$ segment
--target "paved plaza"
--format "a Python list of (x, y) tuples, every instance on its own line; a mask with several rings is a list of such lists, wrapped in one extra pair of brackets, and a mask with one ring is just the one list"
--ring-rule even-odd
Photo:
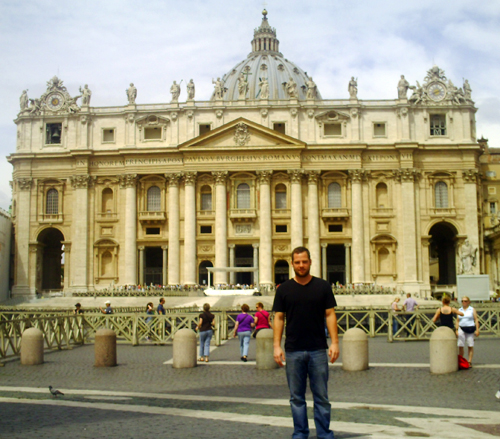
[[(22, 367), (18, 359), (6, 361), (0, 369), (0, 438), (137, 438), (166, 438), (173, 439), (206, 437), (291, 438), (292, 426), (285, 373), (283, 369), (257, 371), (254, 361), (240, 362), (238, 340), (231, 339), (219, 347), (212, 347), (210, 363), (189, 369), (172, 369), (172, 346), (143, 345), (139, 346), (118, 345), (118, 366), (113, 368), (94, 368), (94, 345), (87, 345), (70, 350), (46, 352), (44, 365)], [(417, 437), (468, 439), (500, 437), (500, 403), (494, 396), (500, 385), (500, 350), (496, 339), (477, 338), (474, 369), (444, 375), (431, 375), (429, 371), (429, 346), (427, 341), (388, 343), (385, 338), (370, 339), (370, 369), (363, 372), (344, 372), (341, 367), (342, 356), (330, 369), (329, 393), (332, 404), (332, 427), (337, 438), (394, 438)], [(50, 384), (66, 394), (57, 398), (51, 396), (48, 390)], [(249, 360), (255, 360), (255, 340), (252, 338)], [(316, 437), (313, 428), (310, 437)]]

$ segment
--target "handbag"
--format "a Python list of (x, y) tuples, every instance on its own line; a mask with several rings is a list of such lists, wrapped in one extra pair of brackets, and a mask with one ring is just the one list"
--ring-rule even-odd
[(468, 326), (466, 327), (460, 327), (464, 333), (471, 334), (475, 332), (476, 328), (475, 326)]
[(471, 368), (470, 367), (469, 363), (463, 356), (459, 355), (458, 356), (458, 366), (459, 370), (463, 370)]

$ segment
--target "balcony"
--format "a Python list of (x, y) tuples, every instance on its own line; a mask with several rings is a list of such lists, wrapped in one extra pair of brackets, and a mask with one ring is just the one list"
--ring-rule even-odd
[(97, 222), (117, 222), (118, 220), (118, 215), (117, 213), (107, 212), (101, 212), (97, 213)]
[(40, 223), (47, 223), (51, 224), (58, 223), (62, 223), (63, 221), (63, 215), (64, 214), (61, 213), (57, 214), (42, 214), (41, 216)]
[(138, 213), (139, 220), (141, 223), (148, 224), (159, 224), (164, 222), (166, 218), (166, 216), (165, 211), (142, 211)]
[(350, 209), (344, 208), (330, 208), (326, 209), (322, 209), (321, 213), (323, 219), (348, 219), (350, 216)]
[(291, 214), (291, 209), (274, 209), (272, 212), (272, 218), (289, 218)]
[(371, 209), (371, 216), (375, 218), (393, 217), (394, 215), (393, 210), (392, 208), (378, 207), (380, 208)]
[(198, 210), (197, 213), (197, 218), (200, 219), (214, 219), (215, 217), (215, 212), (212, 210)]
[(251, 221), (255, 220), (256, 216), (256, 210), (254, 209), (230, 209), (229, 214), (229, 218), (233, 221), (238, 222), (247, 221)]
[(429, 210), (431, 218), (432, 217), (455, 217), (456, 215), (456, 209), (454, 208), (430, 208)]

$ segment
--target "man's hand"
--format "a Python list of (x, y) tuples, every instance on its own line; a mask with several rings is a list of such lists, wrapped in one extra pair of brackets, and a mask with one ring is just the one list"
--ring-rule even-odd
[(339, 355), (339, 345), (338, 341), (336, 342), (332, 342), (332, 344), (331, 344), (328, 352), (329, 358), (331, 363), (333, 363), (338, 359)]
[[(274, 347), (274, 359), (277, 364), (281, 367), (283, 366), (283, 362), (285, 362), (285, 356), (281, 346), (276, 346), (278, 347)], [(337, 356), (338, 358), (338, 353)]]

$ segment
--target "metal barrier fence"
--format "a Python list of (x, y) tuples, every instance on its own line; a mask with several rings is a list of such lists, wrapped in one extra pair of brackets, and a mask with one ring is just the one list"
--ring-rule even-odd
[[(171, 342), (176, 332), (184, 328), (196, 329), (198, 321), (199, 311), (187, 312), (174, 312), (163, 315), (150, 315), (143, 313), (117, 313), (105, 315), (101, 313), (87, 313), (79, 316), (53, 312), (9, 311), (0, 313), (0, 359), (19, 355), (22, 332), (29, 327), (39, 328), (44, 335), (46, 349), (63, 349), (93, 341), (96, 332), (103, 327), (116, 331), (118, 342), (136, 345), (143, 343), (165, 344)], [(343, 335), (350, 328), (360, 328), (371, 337), (386, 336), (389, 343), (395, 340), (428, 340), (437, 326), (431, 321), (436, 309), (420, 309), (413, 312), (400, 312), (394, 313), (388, 309), (344, 309), (338, 308), (336, 312), (339, 335)], [(500, 337), (500, 306), (475, 306), (480, 324), (481, 337)], [(233, 311), (213, 311), (216, 321), (216, 329), (213, 340), (216, 345), (220, 345), (223, 340), (233, 337), (236, 318), (239, 312)]]

